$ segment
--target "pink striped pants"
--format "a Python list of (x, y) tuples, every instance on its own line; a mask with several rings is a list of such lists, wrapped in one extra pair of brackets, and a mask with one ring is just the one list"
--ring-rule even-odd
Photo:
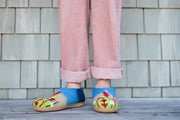
[[(118, 79), (122, 78), (123, 74), (123, 69), (120, 65), (120, 31), (121, 9), (121, 4), (122, 6), (121, 0), (58, 0), (58, 6), (60, 26), (61, 64), (61, 80), (67, 82), (81, 82), (90, 78), (105, 79)], [(90, 10), (89, 10), (91, 4), (91, 13), (92, 29), (93, 51), (93, 66), (90, 66), (89, 57), (89, 42)]]

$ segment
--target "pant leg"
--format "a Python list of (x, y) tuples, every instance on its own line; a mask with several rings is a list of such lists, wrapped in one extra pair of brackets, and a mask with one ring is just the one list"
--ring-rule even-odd
[(121, 68), (120, 63), (120, 32), (121, 12), (121, 0), (93, 0), (91, 1), (92, 17), (92, 25), (93, 51), (93, 55), (94, 63), (91, 67), (92, 76), (95, 78), (100, 79), (100, 78), (105, 79), (117, 79), (122, 78), (123, 74), (123, 68)]
[(61, 57), (61, 80), (67, 82), (81, 82), (89, 78), (91, 78), (89, 62), (89, 38), (88, 40), (89, 32), (89, 0), (58, 0), (59, 21), (60, 23), (60, 37)]

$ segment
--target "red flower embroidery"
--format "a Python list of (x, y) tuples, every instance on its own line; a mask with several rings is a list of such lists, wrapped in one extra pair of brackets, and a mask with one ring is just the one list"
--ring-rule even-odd
[(55, 93), (55, 95), (61, 93), (60, 91), (59, 91)]
[(55, 93), (51, 96), (50, 97), (54, 96), (62, 92), (59, 91)]
[(106, 108), (108, 104), (109, 103), (102, 103), (101, 105), (105, 107)]
[(107, 99), (103, 99), (102, 101), (101, 99), (101, 102), (105, 102), (106, 100)]
[(38, 101), (36, 101), (34, 102), (36, 106), (38, 105)]
[(49, 101), (54, 101), (55, 99), (54, 98), (50, 98)]
[(106, 108), (108, 104), (109, 103), (105, 103), (106, 101), (106, 99), (102, 99), (101, 102), (104, 102), (100, 104)]
[(106, 91), (104, 91), (103, 93), (107, 98), (109, 95), (110, 94)]

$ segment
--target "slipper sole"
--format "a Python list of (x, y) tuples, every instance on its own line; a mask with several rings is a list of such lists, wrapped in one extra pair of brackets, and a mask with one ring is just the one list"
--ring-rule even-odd
[(103, 113), (110, 113), (117, 112), (120, 108), (121, 107), (117, 108), (103, 108), (93, 107), (95, 111)]

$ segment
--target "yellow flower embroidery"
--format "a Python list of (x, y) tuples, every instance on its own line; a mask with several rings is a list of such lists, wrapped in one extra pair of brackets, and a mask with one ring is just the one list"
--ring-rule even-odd
[(55, 98), (57, 96), (52, 96), (49, 98)]

